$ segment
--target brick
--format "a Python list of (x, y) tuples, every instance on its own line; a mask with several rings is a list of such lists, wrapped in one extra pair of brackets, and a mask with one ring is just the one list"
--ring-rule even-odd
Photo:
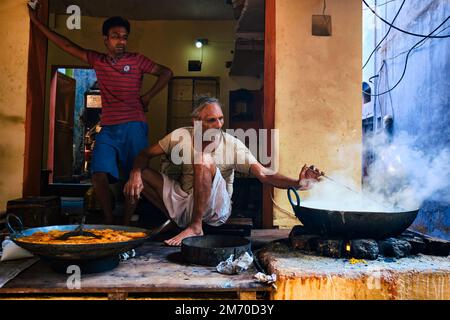
[(290, 236), (290, 240), (291, 244), (294, 249), (309, 251), (315, 251), (315, 244), (319, 238), (319, 236), (315, 235), (300, 235), (298, 236)]
[(345, 257), (344, 247), (346, 243), (342, 240), (333, 240), (321, 239), (317, 239), (317, 241), (310, 241), (312, 242), (310, 243), (316, 242), (316, 251), (318, 255), (336, 258), (341, 258)]
[(394, 238), (389, 238), (385, 239), (378, 242), (379, 248), (381, 254), (387, 257), (391, 257), (400, 258), (410, 255), (411, 249), (411, 245), (408, 241)]
[(378, 244), (375, 240), (367, 239), (355, 239), (357, 240), (352, 240), (350, 243), (350, 253), (352, 257), (359, 259), (364, 259), (373, 260), (377, 259), (377, 258), (379, 254), (379, 249)]

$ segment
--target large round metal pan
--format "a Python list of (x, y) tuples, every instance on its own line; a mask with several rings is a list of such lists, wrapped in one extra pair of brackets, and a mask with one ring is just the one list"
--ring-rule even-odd
[(248, 239), (239, 236), (219, 235), (207, 235), (203, 236), (197, 236), (186, 238), (182, 240), (181, 249), (182, 256), (185, 261), (192, 264), (211, 266), (217, 266), (222, 261), (227, 260), (232, 253), (235, 259), (239, 257), (242, 253), (248, 252), (251, 255), (251, 243)]
[[(350, 239), (381, 239), (398, 236), (406, 230), (413, 222), (417, 216), (419, 210), (399, 212), (367, 212), (328, 210), (307, 207), (300, 205), (300, 198), (294, 188), (288, 188), (288, 198), (297, 217), (302, 223), (307, 232), (329, 238)], [(297, 202), (292, 201), (291, 194), (292, 190), (295, 194)]]
[(100, 230), (109, 229), (130, 232), (143, 232), (147, 235), (144, 237), (123, 242), (84, 244), (38, 244), (21, 241), (21, 238), (32, 235), (36, 232), (48, 232), (54, 230), (66, 231), (68, 232), (76, 229), (79, 225), (60, 225), (44, 227), (32, 228), (24, 230), (16, 230), (9, 226), (11, 239), (19, 246), (34, 254), (48, 259), (69, 260), (79, 260), (96, 259), (109, 256), (118, 255), (140, 246), (150, 235), (149, 231), (145, 229), (125, 226), (109, 225), (84, 225), (84, 229), (96, 229)]

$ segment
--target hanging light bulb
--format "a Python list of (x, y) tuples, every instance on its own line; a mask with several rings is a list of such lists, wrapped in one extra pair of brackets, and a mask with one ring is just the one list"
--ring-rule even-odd
[(202, 48), (203, 46), (208, 44), (208, 39), (196, 39), (195, 44), (196, 47), (198, 48)]

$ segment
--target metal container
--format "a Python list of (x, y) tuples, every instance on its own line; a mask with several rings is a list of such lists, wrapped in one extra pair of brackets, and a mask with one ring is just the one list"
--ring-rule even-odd
[[(21, 238), (32, 235), (36, 232), (48, 232), (53, 230), (68, 231), (73, 231), (80, 225), (62, 225), (25, 229), (21, 221), (15, 216), (11, 214), (7, 216), (7, 225), (10, 233), (10, 237), (17, 245), (42, 258), (51, 264), (57, 272), (65, 272), (63, 266), (73, 264), (86, 266), (83, 273), (100, 272), (114, 268), (119, 262), (119, 254), (129, 251), (143, 244), (145, 240), (149, 238), (150, 234), (148, 230), (139, 228), (113, 225), (84, 225), (84, 230), (95, 229), (100, 230), (109, 229), (130, 232), (144, 232), (147, 236), (137, 239), (120, 242), (104, 243), (82, 244), (46, 244), (32, 243), (21, 241)], [(15, 218), (18, 228), (12, 227), (11, 217)], [(101, 264), (106, 264), (102, 268)]]
[(212, 235), (207, 235), (205, 236), (198, 236), (186, 238), (182, 241), (181, 248), (182, 257), (187, 263), (210, 266), (217, 266), (222, 261), (224, 261), (229, 258), (232, 253), (235, 258), (246, 252), (251, 253), (251, 243), (247, 238), (236, 236)]
[[(411, 211), (397, 212), (366, 212), (329, 210), (305, 207), (300, 205), (300, 197), (294, 188), (288, 188), (288, 198), (297, 217), (302, 223), (305, 229), (308, 233), (322, 236), (327, 238), (350, 239), (381, 239), (398, 236), (406, 230), (413, 222), (417, 216), (419, 209)], [(291, 197), (291, 192), (294, 192), (297, 201), (295, 203)]]

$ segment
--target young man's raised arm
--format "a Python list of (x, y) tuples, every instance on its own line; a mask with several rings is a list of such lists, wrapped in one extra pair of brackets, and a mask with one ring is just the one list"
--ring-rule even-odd
[(150, 90), (145, 93), (141, 98), (144, 107), (144, 111), (148, 111), (148, 107), (150, 100), (166, 86), (169, 82), (173, 75), (172, 70), (165, 66), (159, 64), (155, 64), (150, 74), (151, 74), (157, 77), (157, 81)]
[(51, 30), (40, 21), (37, 17), (36, 11), (28, 6), (29, 14), (31, 22), (51, 41), (57, 46), (64, 51), (81, 60), (88, 63), (87, 54), (87, 50), (83, 48), (72, 42), (66, 38)]

